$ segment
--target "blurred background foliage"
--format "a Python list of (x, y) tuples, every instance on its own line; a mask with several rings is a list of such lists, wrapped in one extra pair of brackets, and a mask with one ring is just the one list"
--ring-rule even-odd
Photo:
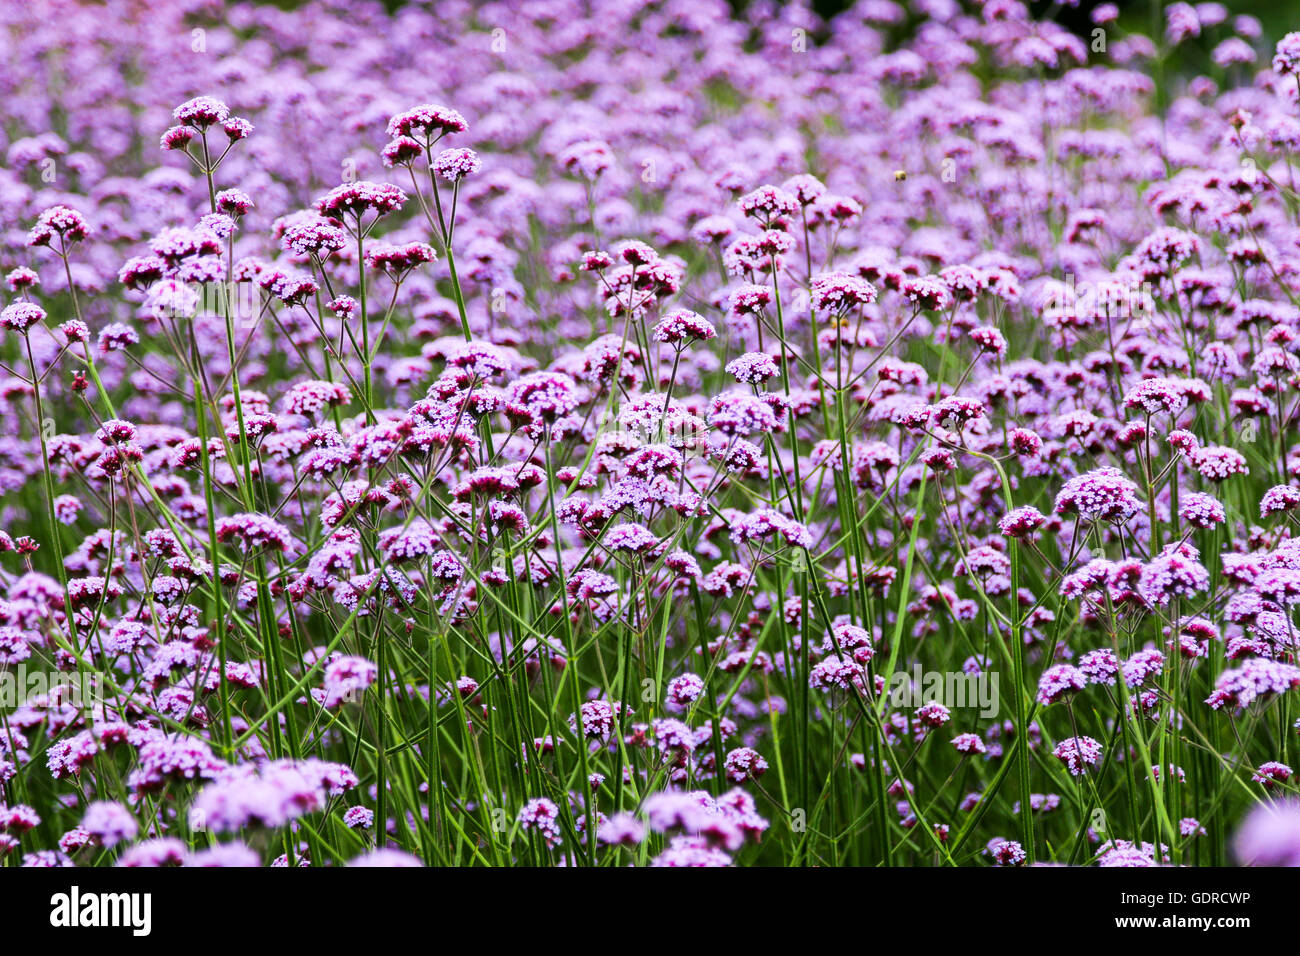
[[(1272, 2), (1257, 0), (1214, 0), (1228, 10), (1231, 16), (1246, 14), (1254, 16), (1261, 22), (1271, 56), (1271, 47), (1284, 33), (1300, 29), (1300, 0), (1279, 0)], [(1107, 0), (1120, 10), (1120, 27), (1131, 32), (1142, 32), (1154, 38), (1162, 34), (1164, 21), (1164, 10), (1171, 5), (1160, 0)], [(1031, 0), (1028, 4), (1035, 17), (1052, 19), (1085, 37), (1092, 28), (1091, 11), (1102, 4), (1103, 0), (1080, 0), (1074, 5), (1067, 5), (1055, 0)], [(829, 18), (853, 6), (853, 0), (811, 0), (812, 7), (822, 18)], [(783, 0), (727, 0), (742, 19), (746, 9), (757, 1), (769, 6), (784, 6)], [(287, 10), (302, 6), (307, 0), (259, 0)], [(392, 11), (417, 0), (380, 0), (383, 6)], [(906, 8), (910, 6), (908, 0), (895, 0)], [(970, 8), (973, 4), (964, 1), (963, 6)], [(1189, 0), (1194, 7), (1198, 0)]]
[[(1254, 44), (1260, 53), (1259, 66), (1265, 66), (1271, 58), (1276, 41), (1287, 32), (1300, 29), (1300, 0), (1279, 0), (1265, 3), (1260, 0), (1211, 0), (1229, 11), (1229, 21), (1200, 37), (1185, 41), (1169, 52), (1161, 66), (1161, 74), (1186, 78), (1202, 74), (1221, 80), (1223, 71), (1213, 66), (1209, 55), (1214, 46), (1231, 34), (1230, 19), (1238, 15), (1251, 15), (1260, 22), (1263, 34)], [(1174, 4), (1153, 0), (1078, 0), (1073, 5), (1056, 0), (1020, 0), (1027, 3), (1035, 18), (1054, 20), (1087, 41), (1094, 27), (1091, 17), (1093, 9), (1108, 2), (1120, 11), (1118, 23), (1111, 26), (1121, 33), (1142, 33), (1159, 42), (1164, 34), (1165, 10)], [(806, 0), (823, 19), (829, 19), (853, 6), (855, 0)], [(788, 5), (784, 0), (727, 0), (738, 18), (743, 20), (750, 9), (760, 6), (768, 10)], [(308, 0), (254, 0), (289, 10), (304, 5)], [(378, 0), (390, 12), (410, 3), (427, 3), (431, 0)], [(956, 0), (965, 9), (973, 11), (979, 6), (971, 0)], [(912, 8), (911, 0), (894, 0), (906, 9)], [(1196, 7), (1203, 0), (1186, 0)]]

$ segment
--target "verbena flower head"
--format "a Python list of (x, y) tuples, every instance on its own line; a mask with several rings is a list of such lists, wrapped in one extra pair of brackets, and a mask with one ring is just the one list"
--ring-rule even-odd
[(706, 341), (715, 337), (717, 333), (712, 324), (696, 313), (686, 309), (675, 309), (664, 315), (654, 327), (653, 336), (656, 341), (679, 346), (692, 341)]
[(227, 119), (230, 114), (229, 108), (223, 101), (207, 95), (193, 98), (176, 107), (172, 117), (181, 124), (199, 130), (204, 130)]
[(46, 313), (40, 306), (29, 302), (15, 302), (0, 310), (0, 325), (9, 330), (25, 334), (32, 327), (44, 321)]
[(469, 127), (465, 119), (458, 111), (438, 104), (427, 103), (416, 106), (394, 115), (389, 119), (386, 129), (389, 137), (410, 136), (425, 140), (435, 140), (445, 135), (467, 132)]
[(442, 151), (434, 159), (432, 163), (433, 168), (440, 177), (452, 183), (458, 183), (466, 177), (478, 172), (482, 167), (482, 161), (473, 150), (466, 148), (457, 148)]
[(1300, 801), (1293, 799), (1261, 803), (1251, 810), (1234, 837), (1233, 845), (1237, 859), (1244, 865), (1300, 867)]
[(1126, 521), (1141, 509), (1142, 504), (1137, 495), (1137, 486), (1116, 468), (1104, 467), (1073, 478), (1066, 482), (1056, 499), (1055, 510), (1058, 514), (1075, 515), (1089, 521), (1101, 521), (1118, 522)]
[(1069, 738), (1057, 744), (1051, 753), (1065, 764), (1071, 775), (1080, 776), (1086, 773), (1088, 768), (1096, 766), (1102, 757), (1102, 745), (1091, 737), (1082, 736)]
[(401, 209), (408, 197), (402, 190), (392, 184), (357, 181), (336, 186), (316, 202), (315, 207), (322, 215), (338, 218), (348, 215), (359, 218), (369, 211), (382, 215)]
[(1278, 41), (1272, 63), (1273, 69), (1282, 76), (1289, 76), (1300, 74), (1300, 33), (1290, 32)]
[(55, 205), (44, 210), (27, 236), (26, 242), (27, 246), (52, 246), (57, 237), (64, 250), (68, 245), (87, 239), (90, 234), (90, 226), (86, 219), (79, 211), (64, 205)]

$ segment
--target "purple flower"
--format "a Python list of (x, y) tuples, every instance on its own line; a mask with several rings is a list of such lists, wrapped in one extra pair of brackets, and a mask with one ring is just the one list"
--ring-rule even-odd
[(133, 815), (119, 804), (109, 801), (95, 801), (88, 806), (82, 818), (82, 828), (105, 847), (111, 847), (118, 843), (134, 839), (138, 831), (138, 826)]
[(1234, 836), (1233, 845), (1237, 857), (1244, 865), (1300, 867), (1300, 801), (1288, 799), (1259, 804), (1249, 813)]
[(353, 859), (347, 865), (351, 867), (419, 868), (424, 866), (423, 862), (417, 857), (403, 851), (389, 848), (383, 848), (374, 850)]

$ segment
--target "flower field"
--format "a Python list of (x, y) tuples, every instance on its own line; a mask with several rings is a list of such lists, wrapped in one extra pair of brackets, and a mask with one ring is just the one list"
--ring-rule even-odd
[(1279, 36), (1215, 3), (1168, 4), (1154, 22), (1103, 3), (1057, 23), (1014, 0), (863, 0), (828, 18), (794, 5), (690, 0), (256, 4), (43, 1), (0, 9), (5, 109), (0, 131), (0, 859), (3, 867), (680, 866), (1300, 866), (1300, 632), (1300, 160), (1300, 32)]

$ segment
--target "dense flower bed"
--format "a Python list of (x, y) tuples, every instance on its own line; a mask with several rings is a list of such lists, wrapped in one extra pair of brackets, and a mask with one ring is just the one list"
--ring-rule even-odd
[[(800, 6), (751, 5), (742, 21), (713, 0), (405, 4), (312, 3), (295, 10), (202, 3), (48, 3), (4, 7), (0, 201), (4, 272), (0, 470), (0, 857), (8, 866), (159, 865), (1300, 864), (1294, 605), (1300, 602), (1300, 225), (1292, 152), (1300, 145), (1300, 34), (1276, 43), (1214, 3), (1169, 5), (1162, 36), (1128, 34), (1104, 5), (1084, 35), (1030, 17), (1022, 3), (864, 0), (827, 23)], [(1208, 50), (1212, 76), (1179, 76), (1163, 67), (1180, 44)]]

